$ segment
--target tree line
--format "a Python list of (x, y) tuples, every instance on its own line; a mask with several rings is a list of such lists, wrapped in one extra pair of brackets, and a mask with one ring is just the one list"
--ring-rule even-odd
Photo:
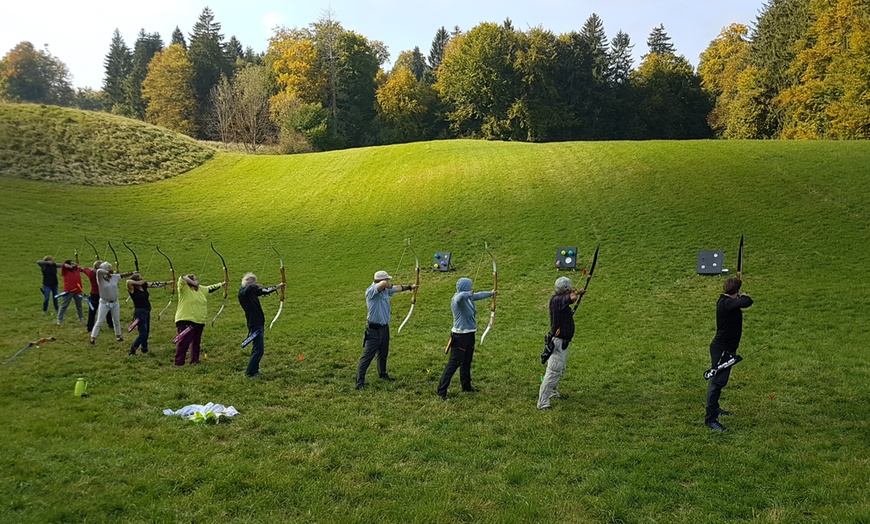
[(648, 50), (635, 68), (631, 38), (621, 30), (609, 40), (600, 17), (592, 13), (580, 30), (558, 35), (539, 27), (520, 32), (509, 19), (500, 24), (482, 22), (468, 31), (437, 29), (427, 56), (418, 48), (400, 53), (388, 73), (382, 67), (390, 57), (384, 44), (343, 28), (329, 10), (308, 27), (275, 29), (264, 54), (243, 47), (235, 37), (226, 40), (210, 8), (205, 8), (187, 38), (176, 26), (168, 46), (157, 33), (140, 32), (131, 50), (116, 29), (104, 60), (105, 74), (102, 91), (71, 90), (67, 67), (49, 52), (23, 41), (0, 61), (0, 96), (7, 99), (99, 109), (147, 121), (202, 139), (240, 143), (253, 150), (266, 143), (277, 143), (285, 153), (458, 137), (538, 142), (575, 140), (735, 138), (747, 139), (812, 138), (860, 139), (870, 136), (870, 8), (866, 0), (767, 0), (751, 28), (736, 23), (724, 29), (702, 54), (697, 70), (676, 49), (662, 24), (652, 29), (646, 41)]

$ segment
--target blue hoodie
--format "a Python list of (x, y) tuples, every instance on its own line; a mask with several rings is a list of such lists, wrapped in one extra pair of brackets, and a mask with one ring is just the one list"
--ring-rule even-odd
[(452, 330), (453, 333), (471, 333), (475, 332), (477, 328), (476, 321), (476, 309), (474, 302), (492, 297), (492, 292), (487, 292), (471, 293), (472, 285), (472, 280), (468, 278), (460, 278), (457, 282), (457, 291), (451, 301), (451, 307), (454, 319), (454, 324)]

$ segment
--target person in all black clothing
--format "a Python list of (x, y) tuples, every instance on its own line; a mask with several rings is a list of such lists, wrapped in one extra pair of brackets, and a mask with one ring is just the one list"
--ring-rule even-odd
[[(710, 346), (711, 367), (715, 367), (729, 358), (736, 355), (742, 334), (742, 309), (750, 307), (754, 301), (747, 295), (740, 293), (742, 283), (739, 279), (732, 277), (726, 280), (723, 286), (723, 293), (718, 300), (716, 310), (717, 331)], [(730, 415), (731, 413), (720, 408), (719, 401), (721, 391), (727, 383), (731, 372), (731, 366), (715, 374), (710, 380), (706, 397), (706, 409), (705, 424), (711, 429), (717, 431), (727, 431), (726, 427), (721, 424), (717, 418), (721, 415)]]
[(242, 279), (238, 297), (239, 302), (245, 313), (249, 333), (249, 337), (253, 336), (253, 346), (248, 366), (245, 373), (248, 378), (259, 375), (259, 364), (264, 353), (264, 343), (265, 317), (258, 297), (270, 294), (285, 287), (285, 284), (281, 283), (269, 288), (262, 288), (257, 282), (257, 277), (252, 273), (247, 273)]
[(130, 279), (126, 283), (127, 290), (134, 304), (134, 320), (138, 328), (138, 335), (132, 344), (129, 355), (135, 355), (137, 351), (140, 347), (143, 354), (148, 353), (149, 349), (148, 344), (148, 339), (150, 331), (150, 319), (151, 307), (148, 289), (153, 288), (164, 287), (171, 284), (171, 282), (145, 282), (137, 271), (132, 274)]
[(537, 404), (537, 409), (550, 409), (550, 399), (560, 397), (558, 390), (559, 383), (565, 372), (568, 353), (568, 346), (575, 332), (575, 326), (571, 304), (579, 301), (585, 293), (584, 289), (574, 290), (572, 282), (568, 277), (559, 277), (555, 283), (555, 294), (551, 297), (549, 306), (550, 322), (550, 333), (552, 337), (553, 349), (547, 361), (547, 369), (539, 391), (539, 396)]
[(57, 270), (62, 267), (62, 264), (56, 263), (52, 256), (46, 256), (44, 259), (37, 262), (42, 272), (42, 292), (44, 296), (43, 309), (44, 314), (48, 312), (49, 300), (53, 298), (54, 311), (58, 312), (59, 308), (58, 299), (56, 295), (58, 294), (58, 285)]

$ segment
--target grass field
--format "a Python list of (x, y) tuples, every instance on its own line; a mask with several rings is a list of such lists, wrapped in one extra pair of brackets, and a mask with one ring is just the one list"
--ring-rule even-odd
[[(291, 157), (218, 155), (201, 167), (173, 179), (135, 186), (94, 188), (0, 177), (0, 204), (5, 254), (0, 260), (1, 359), (41, 335), (59, 339), (0, 368), (7, 416), (0, 433), (0, 522), (615, 522), (629, 523), (770, 522), (870, 523), (870, 463), (867, 348), (870, 143), (862, 142), (680, 142), (532, 144), (443, 141)], [(39, 273), (34, 262), (46, 254), (91, 260), (85, 234), (104, 251), (106, 239), (136, 247), (145, 278), (163, 281), (170, 273), (155, 244), (171, 256), (178, 273), (195, 272), (208, 284), (222, 279), (221, 263), (208, 247), (212, 240), (227, 259), (233, 291), (245, 270), (277, 282), (279, 264), (268, 243), (282, 251), (289, 283), (284, 313), (267, 336), (262, 379), (245, 380), (244, 316), (232, 292), (224, 314), (203, 336), (208, 359), (199, 367), (173, 368), (172, 321), (154, 321), (151, 354), (132, 358), (107, 335), (92, 348), (72, 313), (61, 327), (40, 314)], [(708, 346), (715, 329), (714, 306), (724, 278), (695, 275), (697, 249), (722, 249), (733, 273), (740, 234), (746, 234), (745, 289), (756, 301), (745, 315), (742, 362), (722, 395), (730, 433), (714, 434), (702, 425)], [(554, 246), (578, 244), (585, 262), (598, 242), (602, 251), (590, 291), (577, 313), (578, 330), (554, 410), (539, 413), (534, 402), (544, 369), (539, 360), (553, 281)], [(390, 373), (399, 380), (384, 384), (370, 368), (368, 391), (352, 389), (365, 316), (363, 293), (376, 269), (387, 269), (401, 284), (413, 281), (413, 256), (402, 251), (409, 236), (425, 266), (435, 251), (453, 251), (457, 271), (443, 275), (424, 270), (415, 312), (400, 336), (394, 332), (409, 308), (409, 293), (394, 296)], [(472, 373), (480, 394), (460, 394), (456, 377), (446, 404), (434, 395), (451, 321), (449, 302), (458, 276), (474, 277), (476, 291), (493, 286), (483, 243), (488, 241), (498, 261), (500, 291), (494, 328), (476, 354)], [(211, 401), (234, 406), (241, 412), (229, 425), (205, 426), (161, 415), (163, 409)], [(89, 380), (91, 397), (72, 395), (77, 376)], [(167, 291), (154, 290), (151, 299), (157, 310), (166, 305)], [(275, 314), (276, 300), (263, 299), (267, 318)], [(128, 253), (119, 251), (122, 271), (133, 266)], [(211, 315), (221, 306), (217, 293), (210, 298)], [(489, 302), (477, 303), (484, 323)], [(133, 310), (121, 309), (125, 327)]]

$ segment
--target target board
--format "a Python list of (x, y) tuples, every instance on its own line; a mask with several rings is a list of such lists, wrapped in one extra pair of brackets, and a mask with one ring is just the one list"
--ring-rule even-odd
[(439, 271), (446, 272), (451, 270), (451, 264), (452, 252), (437, 252), (434, 254), (432, 268), (435, 271)]
[(555, 267), (558, 269), (576, 269), (577, 265), (577, 261), (578, 251), (576, 246), (569, 246), (565, 247), (556, 247), (556, 256)]
[(718, 250), (700, 250), (698, 253), (697, 266), (696, 270), (698, 274), (719, 274), (727, 272), (729, 271), (723, 267), (724, 261), (724, 251)]

